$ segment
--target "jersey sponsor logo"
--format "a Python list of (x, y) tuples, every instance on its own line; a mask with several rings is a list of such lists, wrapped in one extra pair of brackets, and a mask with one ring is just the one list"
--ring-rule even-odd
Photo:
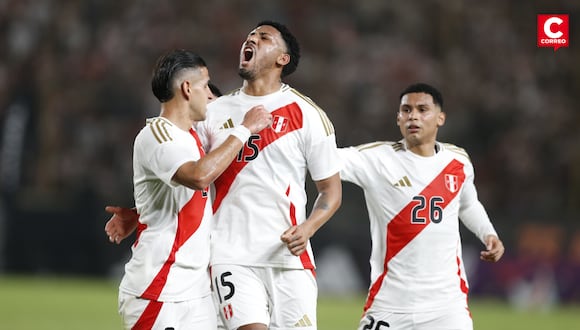
[(271, 112), (273, 117), (279, 117), (287, 119), (286, 126), (284, 131), (277, 132), (273, 129), (264, 129), (257, 134), (252, 135), (251, 139), (247, 141), (242, 149), (241, 153), (217, 179), (214, 183), (216, 194), (213, 206), (214, 213), (216, 212), (238, 174), (253, 160), (257, 158), (259, 153), (277, 140), (290, 133), (303, 127), (303, 116), (302, 111), (296, 102), (283, 106)]
[(309, 327), (313, 325), (308, 315), (304, 314), (301, 319), (297, 321), (294, 325), (294, 327), (298, 328), (301, 327)]
[(457, 191), (459, 188), (458, 176), (450, 174), (445, 174), (445, 186), (449, 191), (453, 193)]
[(411, 187), (412, 185), (408, 177), (405, 174), (405, 176), (393, 185), (396, 187)]
[(225, 129), (234, 128), (235, 126), (232, 119), (230, 117), (228, 120), (224, 122), (220, 128), (221, 129)]

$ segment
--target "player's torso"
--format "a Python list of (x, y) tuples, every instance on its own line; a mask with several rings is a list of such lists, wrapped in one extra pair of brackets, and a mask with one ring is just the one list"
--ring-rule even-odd
[(296, 258), (292, 256), (280, 241), (279, 236), (293, 224), (302, 223), (305, 218), (306, 195), (304, 188), (307, 170), (307, 161), (305, 155), (305, 136), (308, 132), (308, 106), (290, 90), (263, 97), (253, 97), (225, 96), (211, 104), (205, 124), (208, 130), (207, 137), (211, 150), (222, 144), (230, 134), (230, 130), (241, 123), (245, 113), (252, 107), (260, 104), (273, 114), (273, 125), (252, 136), (229, 167), (215, 182), (215, 192), (214, 205), (216, 224), (212, 237), (215, 244), (213, 260), (242, 260), (257, 266), (268, 265), (272, 262), (276, 265), (285, 267), (296, 262)]
[[(151, 292), (151, 286), (159, 286), (154, 290), (161, 300), (177, 300), (207, 294), (207, 268), (209, 261), (209, 237), (212, 213), (208, 192), (192, 190), (181, 185), (169, 185), (158, 177), (151, 167), (154, 148), (158, 147), (158, 137), (152, 136), (146, 127), (142, 133), (148, 136), (139, 136), (135, 143), (134, 166), (135, 202), (140, 215), (140, 229), (135, 243), (132, 248), (133, 257), (126, 266), (126, 275), (122, 285), (130, 293), (139, 295), (145, 292)], [(189, 133), (169, 128), (165, 128), (172, 141), (180, 140), (190, 147), (193, 155), (197, 149), (196, 142)], [(164, 274), (165, 281), (159, 281), (160, 274)]]
[[(376, 181), (366, 186), (365, 195), (370, 216), (373, 245), (371, 260), (373, 283), (384, 276), (381, 292), (377, 299), (398, 308), (413, 306), (421, 308), (437, 304), (437, 297), (448, 297), (459, 294), (461, 278), (457, 275), (463, 266), (458, 264), (461, 258), (458, 224), (459, 194), (466, 174), (464, 164), (450, 152), (444, 150), (431, 157), (420, 157), (395, 146), (384, 146), (373, 162)], [(404, 297), (405, 304), (398, 301)]]

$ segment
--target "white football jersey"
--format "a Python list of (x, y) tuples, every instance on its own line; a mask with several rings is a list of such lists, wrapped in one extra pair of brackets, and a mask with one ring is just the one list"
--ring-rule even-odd
[(455, 304), (467, 304), (468, 285), (462, 258), (462, 252), (458, 218), (483, 241), (487, 234), (496, 234), (485, 210), (478, 199), (474, 183), (474, 169), (464, 149), (449, 144), (437, 143), (438, 152), (432, 157), (423, 157), (407, 150), (403, 141), (397, 142), (379, 142), (353, 147), (338, 149), (343, 163), (341, 179), (358, 185), (363, 189), (370, 220), (372, 250), (370, 259), (371, 271), (371, 284), (365, 307), (397, 312), (432, 311)]
[(134, 196), (137, 210), (140, 215), (136, 241), (132, 247), (132, 257), (125, 267), (125, 274), (120, 285), (120, 290), (126, 293), (147, 299), (162, 301), (181, 301), (210, 295), (210, 281), (208, 269), (210, 253), (209, 246), (212, 214), (208, 191), (192, 190), (171, 180), (178, 168), (186, 162), (199, 160), (204, 151), (193, 128), (188, 132), (182, 130), (163, 117), (148, 119), (146, 125), (136, 137), (134, 145), (133, 167), (134, 171)]
[(238, 89), (232, 93), (221, 97), (209, 104), (206, 121), (198, 123), (198, 132), (205, 148), (212, 151), (229, 136), (232, 128), (241, 123), (246, 112), (255, 105), (262, 105), (273, 114), (273, 125), (251, 136), (238, 156), (215, 182), (215, 198), (213, 202), (215, 224), (212, 234), (212, 264), (231, 264), (298, 269), (314, 269), (314, 261), (310, 244), (301, 256), (293, 256), (280, 238), (283, 232), (293, 225), (301, 224), (306, 218), (306, 204), (305, 179), (308, 171), (314, 181), (325, 179), (339, 172), (340, 167), (333, 126), (324, 112), (309, 99), (287, 85), (283, 85), (279, 91), (265, 96), (250, 96)]

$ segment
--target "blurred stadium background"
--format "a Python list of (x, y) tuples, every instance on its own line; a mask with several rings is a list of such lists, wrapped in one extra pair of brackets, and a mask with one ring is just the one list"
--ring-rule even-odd
[[(480, 197), (507, 247), (505, 258), (495, 266), (481, 263), (476, 257), (481, 246), (468, 231), (463, 234), (472, 300), (493, 299), (521, 311), (550, 311), (580, 305), (580, 89), (580, 1), (442, 1), (327, 0), (315, 1), (194, 1), (0, 0), (0, 277), (14, 276), (95, 278), (116, 283), (129, 254), (129, 242), (116, 247), (108, 243), (102, 229), (109, 216), (103, 210), (106, 204), (132, 206), (131, 159), (133, 138), (144, 123), (144, 119), (158, 114), (158, 104), (150, 92), (149, 77), (155, 58), (171, 48), (186, 48), (201, 54), (208, 62), (213, 82), (226, 92), (240, 86), (237, 70), (239, 48), (247, 33), (263, 18), (285, 22), (301, 42), (302, 58), (298, 70), (285, 81), (313, 98), (334, 122), (340, 147), (373, 141), (400, 139), (395, 120), (399, 91), (415, 80), (437, 85), (444, 94), (448, 119), (439, 139), (465, 147), (473, 160)], [(318, 265), (321, 296), (364, 296), (368, 282), (369, 237), (367, 215), (360, 189), (345, 183), (343, 207), (313, 239)], [(553, 49), (536, 47), (536, 15), (542, 13), (570, 14), (570, 48)]]

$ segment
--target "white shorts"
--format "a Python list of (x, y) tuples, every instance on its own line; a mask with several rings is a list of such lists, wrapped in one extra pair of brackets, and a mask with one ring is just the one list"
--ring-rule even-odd
[(309, 270), (251, 267), (235, 265), (214, 265), (211, 270), (214, 293), (214, 298), (218, 302), (219, 312), (226, 329), (232, 330), (247, 324), (258, 323), (264, 324), (271, 330), (295, 329), (308, 330), (317, 330), (316, 318), (317, 284), (313, 271)]
[(180, 302), (161, 302), (139, 298), (135, 296), (120, 292), (119, 295), (119, 313), (122, 317), (124, 328), (129, 329), (175, 330), (213, 329), (217, 328), (216, 320), (217, 321), (215, 308), (211, 294), (202, 298)]
[(473, 330), (473, 324), (470, 312), (465, 306), (458, 306), (436, 311), (412, 313), (397, 313), (382, 311), (374, 311), (371, 307), (363, 316), (358, 328), (360, 330)]

